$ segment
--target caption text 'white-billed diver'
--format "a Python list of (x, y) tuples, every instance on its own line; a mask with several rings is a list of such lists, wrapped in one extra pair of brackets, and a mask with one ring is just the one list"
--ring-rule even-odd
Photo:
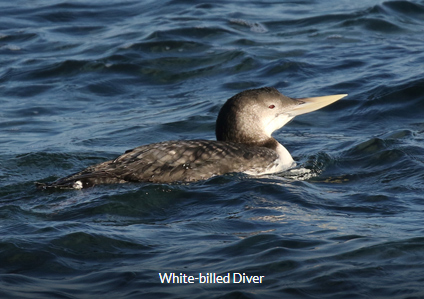
[(322, 108), (348, 95), (345, 94), (309, 98), (295, 99), (282, 95), (276, 88), (265, 87), (243, 91), (228, 99), (221, 109), (216, 122), (216, 140), (188, 140), (168, 141), (141, 146), (128, 151), (115, 159), (91, 166), (82, 171), (48, 184), (37, 183), (37, 187), (41, 189), (53, 188), (64, 189), (80, 189), (100, 184), (107, 184), (133, 182), (170, 183), (175, 182), (190, 182), (207, 179), (219, 175), (238, 172), (254, 175), (270, 174), (279, 172), (293, 168), (296, 164), (288, 151), (275, 139), (271, 135), (274, 131), (280, 128), (296, 116)]

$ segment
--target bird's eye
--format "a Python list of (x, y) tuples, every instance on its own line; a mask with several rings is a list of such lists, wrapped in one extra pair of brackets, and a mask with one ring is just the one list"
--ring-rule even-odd
[(274, 106), (273, 104), (269, 106), (270, 109), (274, 109), (275, 108), (275, 104)]

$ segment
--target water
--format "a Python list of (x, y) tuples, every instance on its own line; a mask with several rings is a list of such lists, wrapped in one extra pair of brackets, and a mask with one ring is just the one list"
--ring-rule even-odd
[[(89, 1), (46, 1), (0, 2), (0, 5), (0, 297), (6, 298), (422, 298), (424, 294), (424, 147), (424, 1), (232, 1)], [(214, 119), (225, 100), (241, 90), (272, 85), (288, 96), (301, 97), (348, 93), (348, 97), (322, 110), (298, 117), (274, 135), (292, 154), (301, 165), (317, 174), (309, 178), (278, 175), (257, 178), (240, 175), (223, 176), (188, 185), (136, 184), (101, 186), (86, 190), (48, 193), (35, 190), (34, 181), (47, 182), (116, 156), (135, 146), (172, 139), (214, 139)], [(262, 283), (162, 284), (158, 273), (234, 275), (265, 276)]]

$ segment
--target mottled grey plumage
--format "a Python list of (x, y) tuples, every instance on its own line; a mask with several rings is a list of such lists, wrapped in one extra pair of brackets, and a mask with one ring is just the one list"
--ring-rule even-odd
[(75, 188), (75, 181), (80, 181), (83, 188), (100, 184), (104, 184), (145, 181), (154, 183), (191, 182), (206, 179), (214, 176), (237, 171), (242, 172), (248, 170), (253, 170), (259, 173), (265, 171), (265, 167), (273, 163), (278, 157), (276, 152), (266, 147), (251, 147), (237, 143), (203, 140), (190, 140), (188, 141), (169, 141), (142, 146), (128, 151), (116, 159), (92, 166), (78, 173), (57, 181), (53, 184), (64, 188)]
[(316, 98), (296, 100), (286, 97), (273, 88), (263, 88), (244, 91), (230, 98), (221, 109), (217, 119), (216, 131), (217, 141), (208, 140), (174, 141), (168, 141), (141, 146), (128, 151), (114, 160), (104, 162), (87, 168), (80, 172), (58, 180), (49, 184), (37, 183), (38, 188), (80, 189), (100, 184), (106, 184), (132, 182), (170, 183), (175, 182), (190, 182), (207, 179), (214, 176), (235, 172), (244, 172), (250, 174), (272, 173), (284, 170), (294, 166), (295, 164), (289, 152), (271, 136), (272, 132), (281, 127), (296, 115), (318, 109), (344, 96), (327, 96), (323, 105), (323, 98)]

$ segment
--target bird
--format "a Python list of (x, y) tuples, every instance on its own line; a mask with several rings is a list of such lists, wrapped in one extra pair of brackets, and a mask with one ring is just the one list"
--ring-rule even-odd
[(302, 98), (291, 98), (280, 93), (275, 87), (263, 87), (243, 91), (233, 96), (227, 100), (218, 113), (215, 132), (217, 140), (181, 140), (167, 141), (144, 145), (129, 150), (115, 159), (91, 166), (79, 172), (59, 179), (50, 183), (36, 183), (38, 189), (81, 189), (103, 184), (113, 184), (135, 182), (144, 182), (160, 184), (187, 183), (208, 179), (212, 177), (232, 173), (243, 173), (254, 176), (277, 173), (296, 167), (296, 163), (287, 149), (271, 136), (273, 132), (281, 128), (296, 116), (317, 110), (343, 98), (348, 94), (341, 94), (318, 97)]

